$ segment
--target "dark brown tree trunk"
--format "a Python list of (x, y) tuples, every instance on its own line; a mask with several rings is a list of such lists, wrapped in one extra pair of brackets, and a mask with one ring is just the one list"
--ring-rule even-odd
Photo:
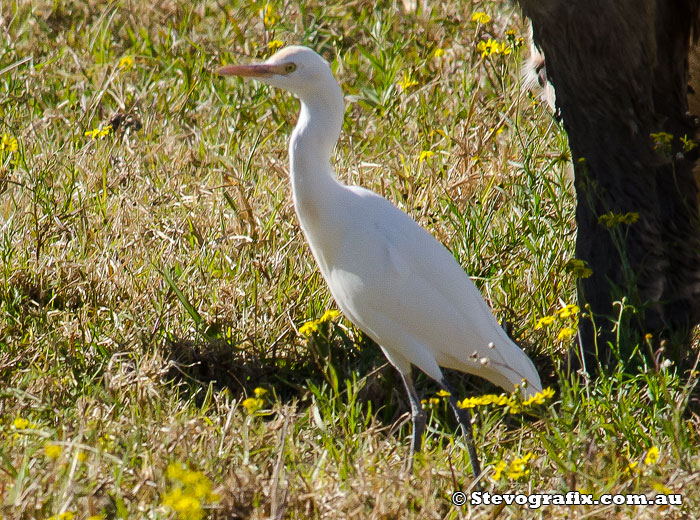
[[(596, 356), (605, 365), (610, 359), (609, 341), (616, 343), (609, 317), (618, 315), (613, 302), (624, 297), (639, 310), (629, 321), (628, 348), (650, 332), (656, 339), (667, 338), (682, 351), (687, 348), (690, 331), (700, 318), (700, 255), (698, 191), (692, 172), (699, 148), (691, 149), (696, 131), (698, 120), (689, 116), (687, 103), (688, 53), (692, 34), (697, 30), (700, 0), (519, 0), (524, 14), (531, 19), (535, 43), (545, 53), (547, 76), (556, 89), (556, 103), (568, 135), (575, 169), (575, 184), (578, 201), (576, 217), (578, 229), (576, 257), (586, 261), (594, 274), (579, 283), (579, 301), (590, 305), (598, 332), (597, 337), (590, 320), (582, 319), (579, 332), (589, 370), (595, 367)], [(611, 212), (616, 215), (639, 214), (637, 222), (613, 224), (612, 219), (599, 218)]]

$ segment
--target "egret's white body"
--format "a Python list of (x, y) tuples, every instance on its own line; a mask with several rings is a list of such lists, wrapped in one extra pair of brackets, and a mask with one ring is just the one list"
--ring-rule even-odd
[[(380, 345), (386, 356), (402, 375), (411, 401), (414, 425), (412, 450), (419, 449), (426, 418), (411, 380), (411, 366), (415, 365), (446, 388), (441, 366), (481, 376), (510, 392), (524, 381), (523, 394), (530, 395), (541, 390), (540, 378), (531, 360), (503, 331), (471, 280), (447, 249), (406, 214), (380, 195), (360, 187), (345, 185), (338, 181), (330, 162), (333, 150), (340, 134), (344, 112), (343, 94), (327, 62), (312, 50), (304, 47), (291, 46), (281, 50), (262, 64), (225, 66), (219, 69), (219, 74), (251, 77), (290, 91), (301, 100), (301, 112), (290, 141), (291, 181), (295, 208), (306, 239), (335, 300), (345, 315)], [(451, 403), (464, 427), (466, 410), (459, 410), (452, 395)], [(478, 463), (472, 458), (473, 469), (478, 473)]]

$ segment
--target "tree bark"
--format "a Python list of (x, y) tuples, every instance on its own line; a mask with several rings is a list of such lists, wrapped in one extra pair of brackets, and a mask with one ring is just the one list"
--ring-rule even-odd
[[(698, 190), (693, 175), (693, 165), (698, 155), (698, 146), (693, 147), (698, 121), (688, 114), (688, 55), (691, 37), (697, 32), (700, 0), (519, 0), (524, 14), (532, 20), (534, 42), (545, 54), (547, 77), (555, 87), (557, 108), (569, 138), (575, 170), (577, 236), (576, 257), (587, 262), (593, 275), (579, 281), (579, 303), (588, 304), (596, 324), (587, 318), (580, 321), (579, 336), (588, 370), (596, 368), (596, 359), (605, 365), (612, 359), (608, 343), (617, 344), (617, 333), (611, 325), (619, 310), (613, 303), (624, 298), (637, 309), (623, 329), (632, 332), (619, 343), (623, 356), (648, 333), (686, 352), (692, 327), (700, 321), (700, 248)], [(631, 215), (624, 224), (602, 215)]]

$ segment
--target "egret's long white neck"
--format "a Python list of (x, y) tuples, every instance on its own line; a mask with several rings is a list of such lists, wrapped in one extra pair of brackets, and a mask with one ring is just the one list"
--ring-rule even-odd
[(290, 141), (290, 163), (293, 194), (299, 210), (303, 210), (303, 206), (317, 199), (327, 186), (337, 183), (331, 161), (333, 150), (338, 140), (342, 126), (344, 111), (344, 101), (342, 91), (331, 75), (330, 81), (317, 85), (313, 91), (306, 92), (300, 97), (301, 109), (298, 121)]

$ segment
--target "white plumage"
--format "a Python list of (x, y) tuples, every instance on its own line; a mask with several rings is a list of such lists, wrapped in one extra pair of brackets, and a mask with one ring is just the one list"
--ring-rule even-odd
[[(302, 229), (323, 276), (339, 307), (350, 320), (380, 345), (388, 359), (401, 373), (411, 402), (413, 421), (412, 453), (420, 449), (426, 416), (411, 380), (411, 365), (416, 366), (444, 387), (449, 388), (439, 367), (447, 367), (480, 376), (509, 391), (526, 380), (523, 393), (527, 396), (541, 390), (541, 382), (532, 361), (503, 331), (471, 280), (447, 249), (429, 233), (386, 199), (364, 188), (344, 185), (338, 181), (329, 161), (340, 133), (344, 112), (344, 98), (327, 62), (312, 50), (304, 47), (292, 46), (283, 49), (262, 64), (224, 66), (217, 71), (221, 74), (250, 77), (290, 91), (301, 100), (301, 112), (290, 141), (290, 167), (294, 204)], [(468, 413), (456, 406), (456, 398), (451, 394), (450, 402), (466, 433), (473, 470), (479, 472)]]

